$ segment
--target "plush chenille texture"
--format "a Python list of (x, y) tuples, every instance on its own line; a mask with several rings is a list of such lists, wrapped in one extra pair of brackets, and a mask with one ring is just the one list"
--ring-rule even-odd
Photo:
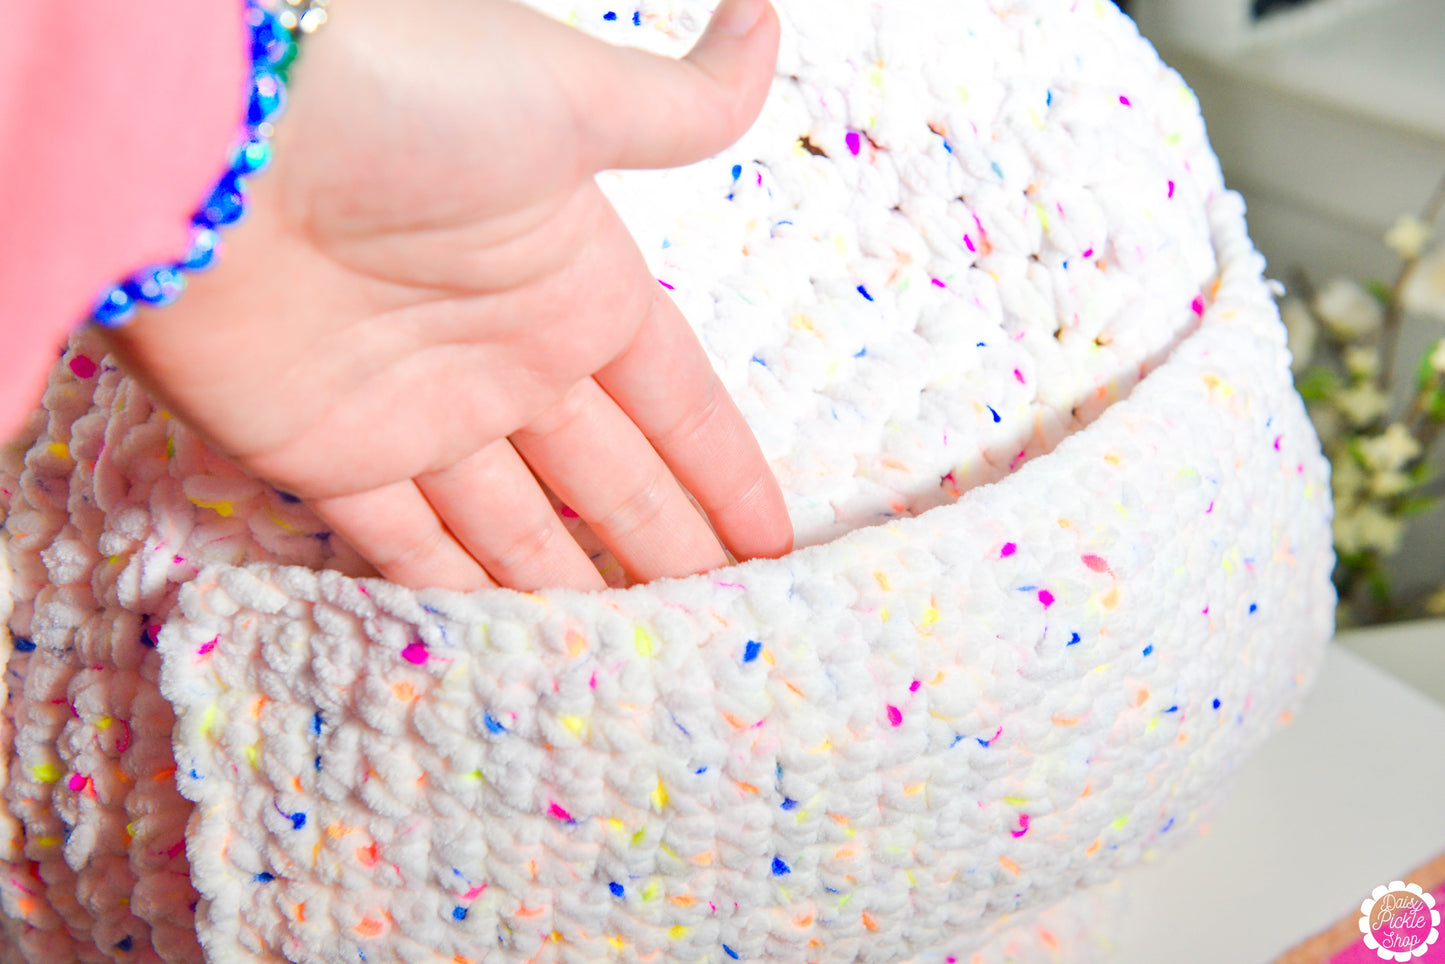
[[(760, 121), (734, 149), (690, 169), (602, 177), (653, 269), (691, 321), (781, 479), (802, 548), (784, 558), (630, 588), (605, 552), (596, 561), (617, 588), (595, 594), (409, 591), (379, 580), (297, 500), (241, 473), (164, 412), (84, 335), (71, 343), (22, 442), (0, 452), (0, 613), (7, 625), (0, 854), (1, 961), (334, 962), (969, 962), (1096, 960), (1099, 887), (1142, 857), (1193, 835), (1240, 761), (1299, 705), (1333, 626), (1328, 468), (1290, 379), (1285, 338), (1236, 196), (1224, 189), (1192, 96), (1112, 6), (1091, 1), (784, 0), (779, 74)], [(680, 53), (707, 21), (708, 3), (547, 4), (549, 12), (612, 40)]]

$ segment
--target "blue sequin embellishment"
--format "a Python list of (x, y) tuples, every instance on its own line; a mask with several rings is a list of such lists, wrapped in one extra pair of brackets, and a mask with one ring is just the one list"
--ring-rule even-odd
[(177, 261), (148, 267), (106, 288), (92, 309), (90, 320), (101, 327), (116, 328), (133, 319), (138, 303), (159, 306), (171, 303), (185, 290), (184, 272), (203, 270), (213, 264), (220, 240), (214, 228), (235, 224), (244, 216), (246, 205), (246, 177), (264, 169), (271, 159), (271, 125), (284, 109), (286, 100), (285, 77), (297, 51), (296, 34), (255, 0), (246, 0), (244, 19), (250, 35), (251, 84), (246, 106), (246, 123), (226, 169), (191, 219), (192, 234), (186, 253)]
[(133, 300), (155, 306), (163, 306), (174, 302), (184, 290), (186, 285), (184, 277), (177, 268), (164, 265), (149, 268), (137, 273), (124, 285), (124, 290)]

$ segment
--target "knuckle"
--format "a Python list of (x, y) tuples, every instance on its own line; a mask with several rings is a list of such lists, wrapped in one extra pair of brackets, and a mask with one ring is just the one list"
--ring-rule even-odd
[(549, 521), (537, 521), (532, 524), (519, 527), (513, 536), (500, 547), (499, 551), (493, 553), (492, 564), (503, 573), (521, 572), (531, 569), (558, 549), (559, 537), (558, 528)]
[(660, 434), (656, 441), (660, 447), (667, 448), (689, 439), (713, 425), (721, 422), (726, 412), (726, 400), (719, 381), (713, 377), (704, 388), (702, 397), (686, 409), (679, 419), (669, 428)]
[(399, 579), (409, 572), (423, 568), (441, 553), (449, 540), (447, 533), (437, 527), (425, 532), (404, 538), (386, 551), (375, 554), (373, 561), (379, 570), (389, 578)]
[(718, 504), (713, 511), (719, 514), (725, 514), (742, 511), (754, 511), (766, 502), (770, 491), (771, 479), (756, 475), (732, 497)]
[(614, 538), (625, 539), (661, 521), (669, 503), (667, 479), (660, 472), (652, 472), (598, 520), (598, 527)]
[(517, 434), (523, 437), (540, 438), (565, 432), (583, 424), (589, 413), (586, 397), (580, 382), (568, 391), (549, 408)]

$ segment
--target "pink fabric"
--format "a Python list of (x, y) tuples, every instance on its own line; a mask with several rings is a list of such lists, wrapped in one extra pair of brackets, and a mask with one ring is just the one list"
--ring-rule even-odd
[(246, 58), (239, 0), (98, 0), (82, 5), (42, 0), (5, 0), (5, 30), (0, 31), (0, 442), (12, 435), (39, 396), (44, 377), (66, 334), (83, 319), (103, 286), (148, 263), (178, 257), (185, 249), (189, 216), (222, 171), (244, 111)]

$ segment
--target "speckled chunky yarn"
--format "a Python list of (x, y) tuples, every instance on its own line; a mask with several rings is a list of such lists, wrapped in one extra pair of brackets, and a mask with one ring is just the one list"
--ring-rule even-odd
[[(159, 409), (83, 337), (70, 346), (23, 443), (0, 459), (8, 570), (0, 564), (0, 615), (9, 611), (0, 892), (10, 960), (220, 962), (985, 962), (1087, 959), (1077, 903), (1143, 855), (1191, 834), (1235, 767), (1300, 701), (1318, 666), (1333, 614), (1327, 466), (1290, 379), (1285, 339), (1235, 194), (1225, 192), (1192, 97), (1113, 7), (1097, 1), (781, 0), (785, 31), (778, 76), (760, 122), (733, 150), (689, 169), (601, 178), (655, 270), (695, 326), (782, 480), (802, 547), (787, 557), (629, 589), (604, 553), (596, 561), (618, 587), (601, 593), (412, 592), (378, 580), (297, 501), (241, 474)], [(706, 2), (558, 3), (538, 5), (606, 38), (679, 53), (707, 20)]]

